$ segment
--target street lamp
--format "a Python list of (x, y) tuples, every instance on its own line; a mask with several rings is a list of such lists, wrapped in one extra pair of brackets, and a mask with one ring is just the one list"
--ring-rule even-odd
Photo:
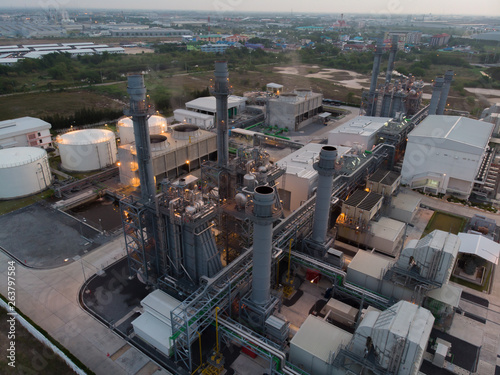
[(188, 160), (186, 160), (186, 163), (188, 167), (188, 173), (190, 173), (190, 161)]

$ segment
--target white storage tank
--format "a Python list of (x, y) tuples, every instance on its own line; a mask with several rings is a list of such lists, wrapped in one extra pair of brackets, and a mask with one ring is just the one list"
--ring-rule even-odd
[[(134, 136), (133, 123), (131, 117), (123, 117), (118, 120), (117, 124), (117, 128), (119, 135), (121, 144), (127, 144), (131, 143), (135, 141)], [(155, 135), (160, 134), (166, 131), (167, 126), (167, 122), (166, 118), (160, 115), (152, 115), (148, 120), (149, 131), (150, 135)]]
[(63, 169), (76, 172), (83, 172), (102, 169), (115, 163), (116, 159), (117, 151), (114, 133), (110, 130), (98, 129), (88, 129), (86, 130), (79, 130), (64, 134), (57, 137), (57, 142), (61, 158), (61, 165)]
[(9, 199), (22, 197), (37, 193), (48, 188), (51, 184), (51, 174), (48, 160), (47, 153), (44, 149), (35, 147), (13, 147), (15, 148), (0, 149), (0, 199)]

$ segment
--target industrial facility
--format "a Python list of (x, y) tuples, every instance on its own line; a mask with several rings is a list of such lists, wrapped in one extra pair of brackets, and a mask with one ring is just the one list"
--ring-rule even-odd
[(29, 117), (23, 117), (15, 119), (2, 121), (0, 123), (0, 149), (14, 147), (41, 147), (45, 149), (52, 146), (52, 141), (50, 131), (52, 125), (40, 119)]

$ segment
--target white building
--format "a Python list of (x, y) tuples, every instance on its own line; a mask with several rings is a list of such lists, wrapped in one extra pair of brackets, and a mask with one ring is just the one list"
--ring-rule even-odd
[(392, 118), (386, 117), (358, 116), (353, 119), (332, 130), (328, 134), (328, 143), (357, 148), (362, 151), (367, 150), (371, 150), (375, 144), (377, 139), (376, 137), (379, 130), (386, 126)]
[[(216, 98), (213, 96), (209, 96), (207, 97), (201, 97), (188, 102), (185, 105), (187, 110), (191, 111), (210, 115), (215, 117), (216, 113)], [(246, 107), (246, 98), (232, 95), (228, 96), (228, 114), (229, 118), (233, 117), (244, 110)]]
[[(280, 197), (283, 202), (283, 206), (285, 210), (294, 211), (314, 194), (318, 181), (318, 173), (313, 167), (314, 162), (318, 160), (319, 154), (324, 145), (320, 144), (310, 143), (298, 150), (278, 161), (277, 165), (286, 169), (286, 174), (278, 179), (278, 189)], [(336, 146), (339, 158), (351, 150), (349, 147), (344, 147)]]
[(52, 141), (50, 132), (51, 124), (40, 119), (31, 117), (24, 117), (15, 119), (2, 121), (0, 123), (0, 148), (19, 147), (25, 147), (29, 146), (46, 148), (52, 146)]
[(402, 169), (402, 183), (407, 184), (412, 188), (422, 189), (436, 193), (448, 193), (463, 197), (468, 197), (472, 190), (474, 183), (485, 184), (485, 179), (481, 177), (488, 168), (485, 158), (487, 148), (494, 125), (486, 122), (457, 116), (445, 116), (433, 115), (428, 117), (413, 130), (408, 136), (408, 142)]
[(230, 46), (227, 44), (207, 44), (202, 46), (201, 47), (201, 52), (210, 53), (224, 53)]
[(206, 114), (183, 109), (177, 109), (173, 111), (175, 120), (183, 123), (187, 123), (196, 125), (203, 129), (212, 129), (214, 126), (214, 116)]

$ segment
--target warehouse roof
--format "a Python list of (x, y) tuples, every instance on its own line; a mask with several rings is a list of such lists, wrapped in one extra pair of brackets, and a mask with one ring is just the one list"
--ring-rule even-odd
[(357, 190), (346, 200), (345, 204), (353, 207), (357, 207), (363, 210), (369, 211), (379, 203), (379, 201), (383, 199), (382, 195), (375, 193), (371, 192), (367, 192), (363, 190)]
[(22, 117), (20, 118), (12, 119), (10, 120), (0, 121), (0, 139), (34, 132), (51, 128), (51, 124), (47, 122), (37, 118), (29, 117)]
[(431, 138), (442, 141), (447, 140), (466, 145), (483, 150), (488, 144), (494, 125), (490, 123), (459, 116), (430, 115), (417, 126), (413, 131), (409, 133), (409, 138)]
[(385, 117), (358, 116), (350, 121), (330, 131), (329, 133), (333, 134), (337, 133), (354, 134), (366, 136), (372, 135), (389, 122), (393, 118)]

